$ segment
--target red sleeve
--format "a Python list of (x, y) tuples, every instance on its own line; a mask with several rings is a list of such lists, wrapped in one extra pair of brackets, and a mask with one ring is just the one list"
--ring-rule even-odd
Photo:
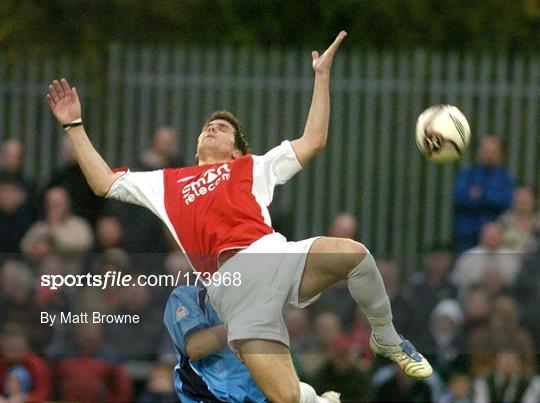
[(49, 374), (48, 366), (45, 361), (36, 355), (27, 356), (23, 361), (23, 365), (29, 370), (32, 380), (32, 389), (28, 396), (28, 401), (37, 402), (48, 400), (50, 400), (52, 393), (52, 386)]
[(125, 401), (125, 402), (133, 400), (133, 386), (131, 376), (130, 376), (126, 367), (122, 365), (111, 365), (111, 382), (109, 386), (109, 395), (107, 400), (114, 401)]

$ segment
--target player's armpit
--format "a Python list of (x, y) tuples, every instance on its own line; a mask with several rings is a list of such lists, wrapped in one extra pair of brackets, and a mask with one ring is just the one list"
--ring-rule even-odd
[(199, 360), (220, 350), (227, 346), (227, 336), (224, 324), (219, 326), (199, 330), (189, 335), (185, 343), (185, 351), (189, 358), (193, 360)]
[(127, 173), (127, 171), (116, 171), (114, 169), (110, 177), (110, 185), (109, 185), (107, 190), (104, 195), (100, 195), (106, 198), (109, 193), (110, 193), (111, 189), (116, 181)]

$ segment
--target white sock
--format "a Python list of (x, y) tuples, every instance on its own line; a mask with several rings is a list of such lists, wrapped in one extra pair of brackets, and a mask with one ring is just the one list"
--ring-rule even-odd
[(347, 284), (351, 294), (354, 299), (360, 306), (370, 322), (373, 332), (378, 342), (384, 345), (398, 345), (402, 340), (396, 331), (393, 325), (391, 308), (389, 299), (386, 293), (383, 281), (372, 254), (368, 253), (359, 265), (350, 272), (347, 279)]
[(301, 382), (300, 383), (300, 399), (299, 403), (327, 403), (329, 402), (325, 399), (318, 396), (313, 388), (308, 384)]

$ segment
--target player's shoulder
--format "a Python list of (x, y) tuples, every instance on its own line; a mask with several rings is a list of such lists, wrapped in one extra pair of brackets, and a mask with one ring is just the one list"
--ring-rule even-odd
[(184, 302), (197, 302), (201, 288), (195, 286), (183, 285), (176, 288), (171, 294), (169, 298), (169, 302), (175, 302), (173, 301)]

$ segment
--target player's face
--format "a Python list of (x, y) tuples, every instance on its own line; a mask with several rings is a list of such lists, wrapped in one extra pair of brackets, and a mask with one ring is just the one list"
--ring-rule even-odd
[(231, 159), (235, 149), (235, 129), (228, 121), (221, 119), (216, 119), (205, 125), (198, 139), (197, 153), (200, 158), (205, 156), (209, 153), (216, 156), (225, 156), (229, 155)]

